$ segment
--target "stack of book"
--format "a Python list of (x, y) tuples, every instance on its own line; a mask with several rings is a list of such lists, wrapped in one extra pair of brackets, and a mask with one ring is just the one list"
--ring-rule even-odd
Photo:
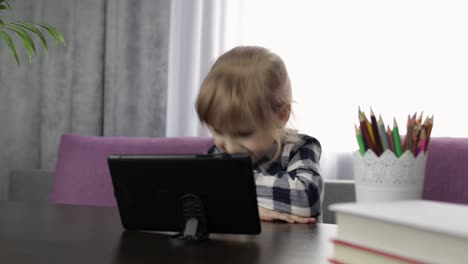
[(415, 264), (426, 263), (468, 263), (468, 205), (463, 205), (421, 200), (400, 201), (381, 203), (349, 203), (332, 205), (330, 209), (336, 213), (338, 228), (337, 236), (333, 239), (334, 247), (334, 253), (328, 262), (338, 264), (345, 263), (349, 264), (360, 263), (411, 263)]

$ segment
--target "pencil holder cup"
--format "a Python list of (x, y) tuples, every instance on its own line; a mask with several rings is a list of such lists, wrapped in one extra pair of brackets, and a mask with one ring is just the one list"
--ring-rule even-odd
[(362, 156), (359, 151), (353, 152), (353, 168), (355, 183), (356, 198), (357, 202), (381, 202), (403, 200), (421, 199), (422, 195), (424, 179), (425, 168), (427, 153), (421, 153), (415, 157), (412, 153), (408, 151), (398, 158), (396, 157), (394, 153), (388, 150), (378, 157), (373, 151), (369, 150)]

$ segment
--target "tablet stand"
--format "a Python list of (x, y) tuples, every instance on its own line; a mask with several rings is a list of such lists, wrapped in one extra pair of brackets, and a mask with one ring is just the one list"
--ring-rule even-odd
[(182, 204), (182, 209), (185, 225), (183, 233), (176, 236), (183, 240), (194, 240), (199, 241), (206, 240), (210, 237), (207, 231), (207, 224), (205, 212), (203, 204), (200, 198), (193, 194), (187, 194), (182, 196), (180, 200)]

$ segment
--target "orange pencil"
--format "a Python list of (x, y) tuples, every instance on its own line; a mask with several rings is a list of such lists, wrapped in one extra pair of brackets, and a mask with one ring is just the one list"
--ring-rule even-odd
[(365, 120), (366, 125), (369, 133), (369, 135), (372, 141), (372, 144), (376, 145), (375, 144), (375, 140), (373, 131), (372, 126), (364, 112), (361, 112), (361, 113), (363, 116)]

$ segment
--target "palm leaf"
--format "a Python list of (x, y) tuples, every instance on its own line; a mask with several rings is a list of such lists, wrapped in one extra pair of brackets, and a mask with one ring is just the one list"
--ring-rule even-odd
[(34, 33), (38, 36), (41, 41), (44, 48), (46, 52), (46, 55), (48, 55), (48, 48), (46, 40), (44, 37), (43, 33), (38, 29), (36, 27), (25, 21), (21, 21), (17, 22), (12, 24), (14, 24), (22, 27)]
[(5, 6), (5, 8), (0, 8), (1, 9), (8, 10), (12, 10), (11, 5), (10, 5), (8, 0), (0, 0), (0, 4), (1, 6)]
[(37, 55), (37, 51), (34, 42), (31, 37), (25, 30), (18, 26), (13, 24), (9, 24), (5, 25), (6, 28), (15, 32), (21, 37), (26, 48), (28, 55), (29, 63), (33, 62), (32, 61), (32, 53), (34, 52), (35, 55)]
[(7, 44), (9, 48), (10, 53), (12, 54), (16, 61), (19, 66), (20, 64), (17, 52), (15, 47), (11, 38), (7, 33), (2, 30), (0, 30), (0, 36)]
[(61, 45), (66, 46), (65, 41), (63, 36), (58, 30), (53, 27), (49, 25), (40, 23), (34, 22), (37, 26), (38, 25), (47, 30), (54, 40), (57, 45)]
[[(37, 51), (35, 43), (32, 36), (36, 35), (39, 38), (46, 52), (46, 55), (48, 55), (48, 46), (42, 29), (45, 29), (51, 36), (56, 44), (59, 45), (65, 46), (65, 40), (62, 34), (59, 30), (52, 26), (47, 24), (41, 23), (23, 21), (19, 21), (11, 23), (6, 23), (0, 18), (0, 37), (3, 41), (7, 43), (10, 52), (15, 59), (18, 65), (20, 64), (17, 52), (15, 45), (10, 36), (5, 30), (9, 30), (14, 32), (19, 35), (22, 40), (25, 47), (28, 55), (29, 63), (33, 62), (32, 61), (32, 54), (37, 55)], [(12, 10), (9, 0), (0, 0), (0, 10)]]
[(52, 26), (50, 26), (54, 31), (59, 38), (61, 43), (65, 48), (66, 44), (66, 43), (64, 38), (61, 32), (56, 28)]
[(61, 44), (60, 43), (60, 39), (59, 38), (53, 30), (49, 27), (48, 27), (45, 25), (38, 23), (34, 23), (37, 25), (42, 27), (47, 30), (57, 45)]

